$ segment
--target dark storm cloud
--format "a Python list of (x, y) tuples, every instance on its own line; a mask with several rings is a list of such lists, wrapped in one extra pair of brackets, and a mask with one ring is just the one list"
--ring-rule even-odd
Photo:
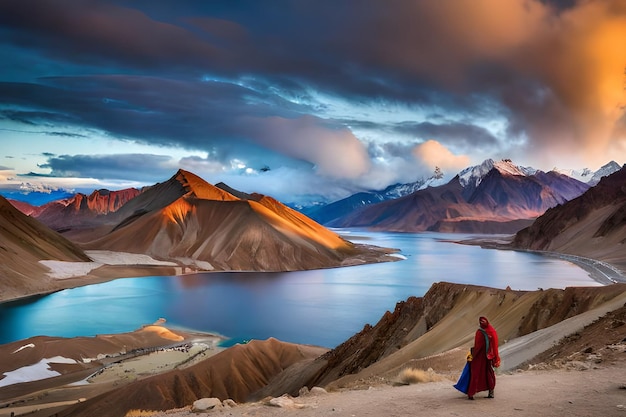
[[(224, 162), (249, 146), (268, 150), (276, 162), (281, 156), (312, 164), (320, 174), (354, 179), (371, 169), (363, 138), (356, 138), (347, 126), (365, 126), (376, 114), (333, 117), (331, 100), (340, 98), (348, 108), (352, 104), (397, 105), (416, 110), (416, 117), (399, 124), (374, 121), (370, 126), (386, 134), (400, 133), (414, 135), (421, 140), (433, 139), (459, 152), (479, 150), (482, 155), (509, 146), (540, 155), (571, 149), (604, 151), (626, 147), (626, 139), (618, 124), (625, 111), (615, 106), (623, 97), (623, 70), (626, 63), (626, 6), (618, 0), (583, 1), (495, 0), (353, 0), (331, 1), (296, 0), (256, 1), (188, 1), (21, 0), (0, 2), (0, 32), (11, 79), (22, 73), (24, 82), (0, 83), (0, 106), (5, 118), (25, 124), (67, 126), (101, 130), (117, 138), (203, 151)], [(485, 129), (489, 119), (497, 121), (498, 132)], [(375, 149), (385, 155), (384, 145)]]
[(143, 12), (130, 7), (116, 6), (103, 1), (68, 0), (61, 3), (50, 0), (24, 0), (0, 3), (0, 24), (11, 29), (9, 40), (17, 44), (43, 51), (50, 58), (82, 63), (87, 65), (104, 64), (115, 62), (137, 67), (166, 66), (186, 65), (191, 66), (207, 62), (221, 62), (216, 57), (217, 52), (210, 42), (203, 41), (185, 29), (165, 22), (154, 21)]
[(405, 134), (409, 134), (421, 139), (424, 141), (433, 139), (447, 146), (457, 149), (461, 149), (465, 152), (469, 151), (472, 147), (477, 147), (486, 151), (493, 149), (497, 149), (499, 142), (497, 138), (485, 128), (467, 123), (454, 123), (436, 124), (428, 122), (416, 123), (418, 124), (405, 123), (397, 127), (396, 130)]
[(130, 177), (142, 182), (153, 183), (162, 181), (172, 176), (176, 171), (172, 169), (170, 157), (161, 155), (135, 154), (122, 154), (120, 155), (62, 155), (48, 158), (48, 162), (39, 166), (51, 169), (50, 177), (72, 177), (93, 178), (101, 180), (126, 180)]
[[(199, 143), (209, 144), (237, 134), (237, 120), (242, 114), (262, 116), (266, 112), (262, 109), (271, 98), (263, 97), (252, 91), (232, 84), (195, 81), (189, 82), (150, 77), (124, 76), (96, 76), (92, 77), (70, 77), (50, 78), (45, 80), (48, 85), (30, 84), (0, 83), (0, 104), (26, 106), (44, 109), (39, 111), (4, 110), (3, 114), (12, 120), (32, 125), (53, 124), (71, 124), (87, 128), (97, 128), (116, 135), (167, 145), (177, 142), (189, 147), (199, 147)], [(280, 110), (281, 114), (290, 114), (285, 110)]]

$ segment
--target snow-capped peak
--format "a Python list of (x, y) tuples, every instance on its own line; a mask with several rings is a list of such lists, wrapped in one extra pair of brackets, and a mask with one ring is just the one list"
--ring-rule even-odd
[(478, 165), (466, 168), (459, 173), (459, 179), (460, 183), (464, 188), (469, 185), (478, 186), (482, 180), (483, 177), (492, 169), (494, 165), (494, 161), (492, 159), (488, 159), (483, 161), (481, 165)]
[(596, 171), (588, 182), (589, 185), (594, 186), (598, 184), (602, 178), (602, 177), (610, 175), (620, 170), (621, 166), (615, 161), (611, 161), (606, 164)]
[(570, 169), (562, 169), (554, 168), (553, 171), (563, 174), (582, 182), (586, 183), (591, 186), (597, 185), (601, 178), (611, 174), (621, 169), (621, 167), (616, 161), (611, 161), (594, 172), (587, 168), (584, 168), (580, 170)]
[(410, 183), (392, 185), (388, 187), (380, 193), (385, 200), (398, 198), (429, 187), (434, 187), (444, 185), (448, 180), (443, 177), (443, 175), (433, 175), (433, 176)]
[(510, 159), (504, 159), (494, 163), (494, 168), (498, 169), (501, 173), (505, 174), (521, 176), (531, 175), (532, 174), (529, 169), (521, 166), (514, 165)]
[(494, 168), (503, 174), (511, 175), (524, 176), (532, 175), (536, 173), (536, 169), (528, 167), (524, 167), (516, 165), (509, 159), (505, 159), (496, 162), (492, 159), (487, 159), (480, 165), (469, 167), (459, 173), (459, 180), (462, 186), (465, 188), (469, 186), (477, 187), (485, 176)]
[(593, 175), (593, 171), (587, 168), (584, 168), (580, 170), (570, 169), (560, 169), (555, 167), (552, 171), (568, 176), (582, 182), (586, 182), (590, 180), (591, 176)]

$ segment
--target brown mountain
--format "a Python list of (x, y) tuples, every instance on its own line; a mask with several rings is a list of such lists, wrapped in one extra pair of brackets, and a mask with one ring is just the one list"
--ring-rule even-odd
[(363, 262), (363, 257), (380, 257), (383, 253), (373, 249), (355, 245), (299, 213), (269, 197), (255, 194), (254, 199), (244, 200), (208, 183), (190, 172), (180, 170), (169, 180), (151, 187), (122, 207), (117, 214), (128, 216), (104, 236), (84, 244), (85, 248), (148, 254), (154, 258), (172, 260), (184, 264), (196, 265), (200, 262), (209, 263), (213, 268), (223, 270), (284, 271), (331, 267)]
[(346, 216), (328, 223), (328, 226), (341, 227), (365, 227), (382, 230), (410, 232), (425, 231), (472, 233), (513, 233), (528, 225), (549, 208), (578, 196), (586, 190), (588, 186), (576, 180), (553, 171), (546, 173), (539, 171), (531, 175), (513, 173), (506, 169), (511, 164), (505, 161), (493, 167), (482, 179), (476, 187), (462, 185), (459, 176), (442, 186), (427, 188), (397, 199), (366, 206)]
[(41, 260), (78, 261), (91, 261), (79, 247), (59, 234), (38, 221), (22, 213), (4, 198), (0, 196), (0, 278), (1, 290), (0, 299), (7, 299), (27, 293), (35, 293), (39, 291), (50, 291), (56, 288), (54, 280), (47, 277), (48, 268), (38, 262)]
[(513, 241), (513, 246), (518, 248), (566, 253), (606, 261), (624, 269), (626, 265), (623, 259), (626, 247), (626, 166), (609, 176), (603, 177), (599, 183), (579, 197), (549, 210), (535, 221), (531, 226), (518, 232)]

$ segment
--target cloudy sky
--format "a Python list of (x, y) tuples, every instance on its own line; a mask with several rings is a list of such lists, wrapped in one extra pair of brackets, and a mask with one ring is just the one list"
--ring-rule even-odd
[(448, 176), (486, 159), (510, 158), (517, 164), (547, 170), (554, 168), (598, 168), (611, 160), (626, 163), (626, 2), (619, 0), (248, 0), (199, 1), (191, 0), (5, 0), (0, 2), (0, 188), (23, 186), (80, 189), (137, 187), (167, 180), (180, 168), (192, 171), (213, 184), (222, 181), (245, 192), (261, 192), (288, 202), (324, 198), (332, 201), (364, 189), (380, 189), (395, 182), (410, 182), (431, 174), (437, 166)]

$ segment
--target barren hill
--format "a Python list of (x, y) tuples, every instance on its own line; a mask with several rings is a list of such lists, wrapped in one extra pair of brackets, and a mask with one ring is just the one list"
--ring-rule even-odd
[(609, 176), (605, 177), (595, 186), (579, 197), (549, 210), (535, 221), (531, 226), (518, 232), (512, 243), (514, 247), (519, 248), (566, 253), (605, 261), (614, 264), (622, 269), (626, 269), (624, 258), (626, 238), (626, 167)]
[(125, 205), (119, 212), (128, 216), (109, 233), (102, 237), (84, 244), (84, 248), (147, 254), (158, 259), (171, 260), (200, 269), (282, 271), (332, 267), (382, 258), (384, 254), (379, 250), (354, 245), (327, 229), (270, 197), (255, 195), (255, 200), (242, 200), (188, 172), (180, 170), (171, 179), (148, 189)]
[(5, 299), (22, 295), (25, 291), (31, 293), (44, 290), (49, 291), (56, 288), (55, 282), (45, 275), (49, 269), (38, 262), (42, 260), (79, 261), (91, 261), (78, 246), (36, 220), (23, 214), (4, 198), (0, 196), (0, 280), (2, 293), (0, 299)]

